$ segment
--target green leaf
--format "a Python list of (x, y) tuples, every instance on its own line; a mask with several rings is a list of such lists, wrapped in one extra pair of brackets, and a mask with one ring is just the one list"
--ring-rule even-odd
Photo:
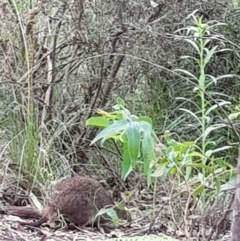
[(185, 177), (187, 181), (189, 179), (192, 172), (192, 166), (191, 166), (193, 163), (191, 159), (187, 161), (189, 162), (186, 163), (186, 170)]
[(165, 164), (161, 164), (151, 175), (153, 177), (158, 178), (163, 176), (166, 170), (166, 168), (168, 163), (163, 163)]
[(240, 112), (234, 112), (236, 113), (231, 113), (228, 117), (230, 120), (239, 119), (240, 116)]
[(112, 222), (113, 222), (114, 226), (117, 227), (119, 226), (119, 221), (116, 211), (112, 208), (101, 208), (103, 209), (99, 210), (95, 218), (99, 216), (101, 216), (105, 214), (106, 214), (110, 217)]
[(169, 176), (172, 176), (176, 174), (177, 173), (177, 169), (176, 166), (172, 166), (174, 167), (169, 168)]
[(189, 26), (187, 29), (187, 35), (192, 35), (192, 32), (197, 32), (198, 31), (197, 27), (193, 26)]
[(216, 193), (219, 194), (220, 192), (221, 187), (220, 180), (217, 178), (215, 178), (214, 181), (214, 185), (216, 188)]
[(102, 127), (104, 128), (108, 126), (109, 124), (109, 120), (103, 117), (93, 117), (89, 118), (86, 122), (86, 126), (93, 126)]
[(124, 100), (122, 98), (118, 97), (117, 97), (116, 101), (118, 105), (121, 105), (119, 106), (124, 107), (125, 105)]
[(205, 154), (206, 158), (210, 158), (213, 152), (211, 151), (213, 150), (209, 150), (205, 152)]
[(179, 72), (181, 72), (186, 74), (187, 75), (191, 77), (198, 82), (198, 78), (190, 72), (186, 70), (181, 69), (177, 69), (174, 71)]
[(203, 192), (204, 188), (202, 184), (200, 184), (192, 193), (193, 197), (195, 198), (201, 194)]
[(123, 119), (131, 120), (132, 118), (131, 114), (129, 110), (124, 108), (124, 110), (123, 108), (120, 112), (122, 116)]
[(150, 123), (152, 126), (152, 119), (150, 117), (146, 116), (139, 116), (138, 119), (140, 121), (144, 121)]
[(121, 164), (121, 178), (124, 180), (126, 180), (127, 176), (130, 174), (133, 169), (132, 165), (131, 167), (131, 162), (130, 160), (128, 148), (127, 143), (124, 143), (123, 150), (123, 160)]
[(189, 153), (189, 156), (194, 157), (199, 157), (199, 159), (203, 159), (204, 157), (205, 156), (201, 154), (201, 153), (196, 151), (191, 151), (193, 152)]
[(196, 119), (197, 122), (201, 124), (201, 120), (200, 119), (196, 114), (191, 111), (187, 109), (181, 108), (178, 109), (181, 110), (189, 114), (195, 119)]
[(206, 116), (210, 114), (213, 110), (219, 107), (229, 104), (232, 104), (230, 102), (226, 101), (221, 101), (220, 103), (212, 105), (206, 112), (205, 114)]
[(147, 177), (147, 182), (148, 186), (150, 185), (151, 181), (151, 177), (152, 169), (150, 165), (151, 163), (151, 161), (155, 160), (154, 145), (153, 137), (152, 136), (151, 129), (145, 129), (144, 133), (143, 134), (142, 145), (142, 149), (144, 165), (144, 173)]
[(210, 42), (212, 41), (209, 39), (205, 39), (203, 45), (204, 47)]
[(198, 65), (199, 61), (197, 58), (196, 58), (192, 56), (181, 56), (181, 59), (189, 59), (187, 60), (191, 59), (194, 60)]
[(204, 67), (205, 67), (212, 57), (215, 52), (215, 51), (217, 48), (217, 46), (214, 46), (210, 51), (208, 48), (204, 48), (205, 52), (206, 52), (206, 56), (204, 60)]
[(191, 44), (195, 49), (200, 56), (200, 51), (199, 47), (193, 40), (189, 39), (185, 39), (185, 41)]
[(239, 75), (231, 74), (225, 74), (227, 75), (222, 75), (218, 77), (215, 77), (217, 81), (221, 79), (230, 78), (236, 77)]
[(222, 146), (224, 147), (217, 148), (213, 150), (212, 151), (212, 155), (214, 153), (218, 153), (218, 152), (232, 148), (234, 147), (232, 146)]
[(140, 134), (139, 130), (140, 130), (138, 122), (131, 122), (130, 121), (129, 126), (126, 131), (127, 139), (127, 149), (129, 153), (129, 156), (132, 167), (134, 168), (135, 165), (139, 156), (140, 152)]
[(121, 121), (116, 121), (112, 124), (104, 129), (94, 138), (90, 144), (91, 145), (98, 141), (99, 140), (103, 138), (106, 139), (110, 136), (114, 135), (118, 133), (126, 130), (129, 124), (129, 121), (127, 120), (119, 120)]
[(213, 131), (227, 126), (227, 124), (218, 124), (214, 125), (207, 127), (203, 134), (203, 139), (205, 140), (208, 135)]

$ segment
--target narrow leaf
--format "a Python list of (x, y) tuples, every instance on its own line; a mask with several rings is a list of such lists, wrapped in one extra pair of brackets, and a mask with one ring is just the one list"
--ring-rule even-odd
[(205, 67), (212, 57), (215, 52), (215, 50), (216, 50), (218, 46), (213, 47), (209, 52), (209, 49), (205, 48), (204, 49), (206, 53), (206, 56), (204, 60), (204, 67)]
[(209, 115), (211, 112), (212, 111), (218, 107), (220, 107), (231, 103), (227, 101), (223, 101), (217, 104), (212, 105), (206, 112), (205, 115)]
[(202, 124), (201, 123), (201, 121), (197, 115), (191, 111), (183, 108), (180, 108), (178, 109), (184, 111), (188, 113), (193, 117), (195, 118), (193, 119), (196, 119), (198, 123)]
[(179, 69), (174, 70), (177, 72), (181, 72), (186, 74), (187, 75), (191, 77), (195, 80), (198, 81), (198, 78), (188, 71), (187, 70)]
[(193, 197), (195, 197), (195, 198), (201, 194), (203, 192), (204, 188), (202, 184), (200, 184), (192, 193)]
[(185, 41), (191, 44), (195, 49), (200, 56), (200, 51), (199, 46), (196, 44), (197, 43), (190, 39), (185, 39)]

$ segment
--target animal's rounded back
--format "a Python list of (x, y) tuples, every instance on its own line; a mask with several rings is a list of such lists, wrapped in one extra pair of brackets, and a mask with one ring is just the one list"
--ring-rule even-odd
[(58, 211), (65, 216), (72, 222), (78, 225), (82, 226), (93, 223), (96, 215), (99, 210), (105, 207), (113, 204), (113, 200), (110, 193), (96, 180), (88, 177), (83, 177), (78, 176), (63, 180), (61, 182), (57, 183), (53, 190), (50, 201), (48, 206), (53, 209)]

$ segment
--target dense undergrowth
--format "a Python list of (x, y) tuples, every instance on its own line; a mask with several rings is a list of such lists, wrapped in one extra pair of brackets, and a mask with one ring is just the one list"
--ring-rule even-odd
[[(25, 2), (11, 0), (1, 3), (0, 44), (2, 61), (0, 95), (1, 127), (9, 158), (7, 167), (12, 169), (21, 182), (31, 189), (46, 181), (75, 174), (90, 174), (121, 176), (125, 180), (133, 174), (144, 174), (148, 185), (156, 194), (160, 183), (170, 183), (174, 194), (187, 197), (181, 211), (184, 217), (180, 226), (188, 236), (191, 232), (186, 228), (189, 208), (193, 206), (193, 212), (197, 215), (205, 216), (216, 211), (208, 207), (227, 190), (226, 183), (230, 185), (235, 176), (238, 124), (240, 88), (238, 83), (239, 67), (239, 17), (235, 14), (236, 6), (224, 1), (217, 3), (213, 1), (203, 2), (200, 9), (198, 3), (186, 1), (180, 3), (160, 5), (154, 8), (149, 5), (149, 1), (123, 1), (116, 4), (112, 1), (71, 1), (67, 2), (59, 0), (40, 4), (33, 1)], [(95, 141), (103, 138), (105, 146), (98, 146)], [(105, 128), (100, 133), (89, 125)], [(90, 119), (99, 113), (102, 118)], [(209, 4), (215, 4), (215, 8), (209, 8)]]

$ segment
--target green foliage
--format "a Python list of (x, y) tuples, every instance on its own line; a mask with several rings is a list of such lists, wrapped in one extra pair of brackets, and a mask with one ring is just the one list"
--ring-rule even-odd
[(100, 216), (105, 215), (109, 216), (111, 220), (115, 227), (118, 227), (119, 225), (119, 221), (118, 216), (116, 212), (113, 208), (101, 208), (103, 209), (99, 210), (95, 218), (99, 217)]
[[(168, 146), (171, 145), (171, 152), (168, 148), (167, 159), (170, 163), (174, 163), (178, 168), (174, 168), (173, 164), (171, 170), (173, 173), (177, 170), (182, 170), (182, 165), (185, 166), (184, 171), (179, 172), (187, 181), (190, 177), (193, 181), (194, 187), (192, 194), (195, 197), (206, 192), (206, 188), (214, 188), (219, 194), (221, 181), (225, 182), (229, 179), (233, 178), (232, 171), (228, 171), (229, 175), (226, 175), (227, 170), (233, 167), (222, 160), (219, 160), (216, 156), (223, 151), (228, 150), (231, 146), (216, 147), (217, 142), (212, 139), (214, 133), (220, 129), (228, 127), (227, 125), (222, 123), (218, 124), (211, 124), (212, 118), (222, 110), (226, 106), (230, 104), (230, 102), (223, 99), (225, 96), (220, 93), (214, 92), (212, 90), (213, 85), (217, 85), (219, 80), (225, 78), (233, 77), (233, 75), (224, 75), (217, 77), (215, 77), (206, 73), (206, 69), (213, 56), (217, 51), (217, 46), (211, 47), (211, 38), (207, 38), (212, 34), (210, 30), (221, 23), (214, 24), (212, 25), (203, 23), (201, 17), (197, 17), (193, 14), (194, 25), (186, 28), (187, 39), (184, 40), (191, 45), (196, 52), (196, 56), (183, 56), (183, 58), (190, 58), (197, 68), (197, 73), (192, 73), (187, 70), (177, 69), (176, 71), (185, 74), (193, 85), (193, 92), (196, 96), (192, 99), (180, 98), (192, 104), (197, 111), (192, 111), (191, 109), (181, 108), (182, 111), (191, 116), (196, 125), (201, 127), (199, 130), (199, 137), (192, 143), (184, 143), (168, 142)], [(202, 195), (202, 201), (205, 202), (205, 195)], [(229, 49), (221, 49), (222, 52)], [(196, 174), (197, 171), (197, 176), (191, 175), (192, 174)], [(194, 167), (195, 172), (192, 171)]]
[(40, 180), (39, 171), (42, 165), (42, 158), (40, 157), (38, 145), (39, 143), (39, 134), (35, 125), (34, 117), (32, 112), (29, 112), (27, 116), (26, 123), (21, 123), (19, 120), (19, 112), (17, 111), (8, 116), (8, 120), (9, 122), (7, 126), (5, 126), (11, 139), (9, 146), (9, 152), (12, 164), (15, 164), (16, 168), (16, 173), (19, 177), (21, 182), (27, 183), (27, 186), (32, 186), (33, 183)]
[(218, 196), (223, 187), (224, 183), (226, 183), (226, 180), (231, 180), (236, 176), (232, 171), (232, 166), (221, 159), (214, 158), (214, 156), (210, 159), (208, 164), (204, 164), (201, 160), (205, 160), (205, 156), (199, 151), (199, 147), (193, 142), (178, 142), (170, 137), (168, 134), (164, 134), (164, 139), (166, 143), (166, 149), (165, 147), (162, 156), (158, 156), (158, 160), (154, 164), (154, 170), (152, 176), (156, 178), (160, 178), (160, 177), (164, 180), (170, 177), (178, 177), (178, 182), (180, 183), (178, 186), (179, 191), (183, 192), (188, 191), (192, 197), (196, 198), (203, 194), (206, 191), (212, 190), (211, 193), (216, 197)]
[[(117, 101), (117, 105), (114, 106), (115, 111), (109, 113), (99, 110), (98, 113), (103, 117), (92, 117), (86, 121), (86, 125), (89, 126), (104, 127), (104, 129), (92, 140), (91, 145), (95, 143), (99, 140), (103, 140), (101, 142), (102, 145), (108, 139), (113, 139), (122, 146), (122, 164), (121, 168), (122, 172), (122, 178), (125, 179), (133, 169), (137, 165), (143, 165), (143, 171), (147, 178), (149, 186), (151, 180), (151, 176), (152, 170), (151, 165), (151, 161), (155, 159), (154, 145), (155, 141), (154, 132), (152, 128), (152, 122), (150, 118), (146, 116), (142, 116), (138, 117), (130, 113), (129, 110), (124, 107), (124, 103), (122, 99), (118, 97)], [(141, 163), (140, 159), (144, 160)]]
[(229, 3), (230, 8), (235, 9), (239, 9), (240, 7), (240, 1), (238, 0), (230, 0)]

